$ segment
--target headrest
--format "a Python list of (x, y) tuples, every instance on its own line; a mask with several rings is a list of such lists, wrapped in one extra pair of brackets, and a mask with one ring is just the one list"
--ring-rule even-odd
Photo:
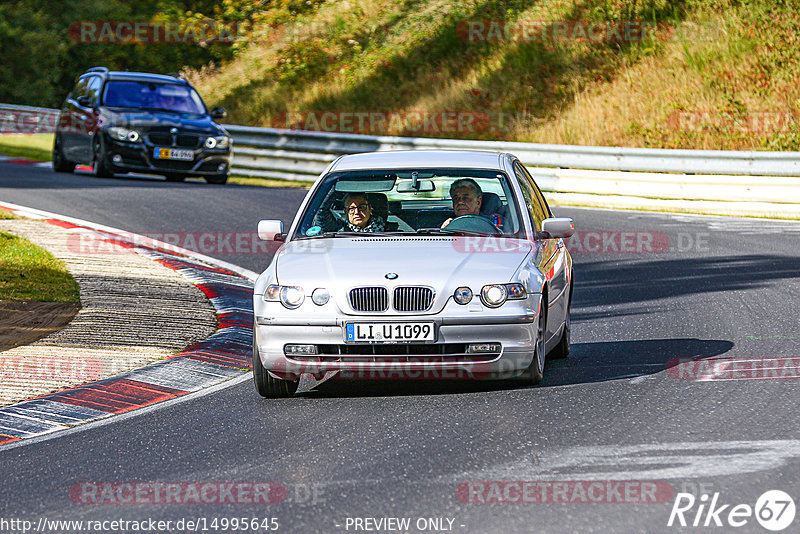
[(496, 193), (484, 192), (482, 195), (482, 199), (480, 211), (481, 214), (488, 215), (496, 213), (501, 214), (503, 210), (503, 205), (501, 199)]
[(366, 193), (366, 196), (374, 212), (378, 215), (385, 219), (388, 217), (388, 201), (387, 196), (383, 193)]

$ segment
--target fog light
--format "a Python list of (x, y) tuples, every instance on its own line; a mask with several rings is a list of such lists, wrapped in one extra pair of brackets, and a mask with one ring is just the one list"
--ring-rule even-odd
[(466, 353), (471, 354), (497, 353), (501, 352), (501, 344), (497, 343), (480, 343), (478, 344), (469, 344), (466, 350)]
[(460, 287), (455, 290), (454, 294), (454, 298), (455, 302), (461, 305), (466, 305), (471, 301), (473, 297), (473, 293), (469, 287)]
[(225, 163), (221, 163), (220, 165), (219, 163), (217, 170), (218, 172), (222, 172), (226, 170), (227, 166), (227, 164)]
[(296, 344), (287, 344), (284, 348), (284, 353), (287, 355), (314, 355), (318, 354), (316, 345)]
[(112, 161), (116, 164), (118, 164), (122, 163), (123, 159), (121, 155), (117, 154), (112, 157)]
[(330, 295), (327, 289), (323, 288), (318, 288), (313, 291), (312, 296), (312, 301), (317, 305), (321, 306), (326, 304), (330, 300)]

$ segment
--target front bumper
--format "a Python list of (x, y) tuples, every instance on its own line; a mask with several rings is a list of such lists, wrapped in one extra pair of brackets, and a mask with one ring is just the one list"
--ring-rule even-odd
[[(176, 147), (180, 150), (191, 150), (194, 155), (193, 161), (169, 160), (161, 160), (154, 157), (155, 144), (143, 141), (133, 143), (115, 140), (106, 135), (104, 139), (105, 143), (105, 156), (107, 165), (112, 172), (117, 173), (137, 172), (152, 174), (179, 174), (193, 176), (210, 176), (227, 175), (230, 171), (231, 149), (186, 148)], [(121, 161), (115, 162), (113, 157), (118, 155)]]
[[(254, 343), (264, 368), (279, 378), (295, 379), (306, 373), (321, 378), (331, 371), (338, 371), (341, 378), (386, 379), (499, 379), (517, 376), (531, 365), (536, 339), (540, 295), (536, 294), (523, 301), (510, 302), (497, 310), (484, 309), (482, 314), (469, 313), (461, 307), (460, 314), (381, 316), (357, 316), (315, 317), (309, 314), (301, 315), (288, 310), (284, 313), (266, 314), (263, 304), (256, 306), (257, 314), (254, 329)], [(437, 340), (432, 343), (405, 343), (369, 344), (345, 342), (345, 325), (349, 322), (433, 322)], [(305, 356), (285, 354), (286, 344), (316, 345), (318, 354)], [(468, 353), (467, 346), (482, 343), (498, 344), (500, 350), (484, 353)], [(278, 311), (279, 303), (268, 303), (274, 306), (269, 311)]]

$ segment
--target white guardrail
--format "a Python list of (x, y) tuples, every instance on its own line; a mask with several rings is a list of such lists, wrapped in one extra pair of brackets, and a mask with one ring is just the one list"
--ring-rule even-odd
[[(314, 180), (329, 163), (342, 154), (377, 151), (419, 149), (466, 149), (493, 150), (513, 153), (527, 166), (549, 198), (560, 204), (583, 205), (614, 208), (651, 209), (695, 213), (708, 213), (786, 218), (800, 218), (800, 152), (724, 151), (655, 149), (554, 145), (512, 142), (375, 136), (224, 125), (234, 138), (233, 174), (277, 179)], [(0, 131), (43, 132), (52, 130), (57, 120), (58, 110), (0, 104)]]

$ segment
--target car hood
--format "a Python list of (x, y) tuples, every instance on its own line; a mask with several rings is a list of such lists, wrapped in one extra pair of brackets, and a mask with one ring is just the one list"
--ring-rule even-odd
[(339, 303), (347, 302), (346, 295), (351, 288), (365, 286), (383, 286), (391, 290), (394, 286), (417, 285), (432, 287), (437, 294), (430, 314), (441, 309), (457, 286), (468, 286), (477, 292), (486, 283), (508, 283), (532, 248), (530, 241), (509, 238), (447, 237), (381, 237), (347, 238), (340, 237), (292, 241), (286, 244), (279, 254), (276, 263), (277, 282), (282, 285), (299, 285), (308, 293), (317, 287), (326, 287)]
[(155, 127), (164, 128), (178, 128), (183, 131), (198, 131), (210, 133), (225, 133), (208, 115), (188, 114), (138, 110), (119, 110), (103, 109), (104, 122), (111, 126), (134, 127), (143, 130), (148, 130)]

